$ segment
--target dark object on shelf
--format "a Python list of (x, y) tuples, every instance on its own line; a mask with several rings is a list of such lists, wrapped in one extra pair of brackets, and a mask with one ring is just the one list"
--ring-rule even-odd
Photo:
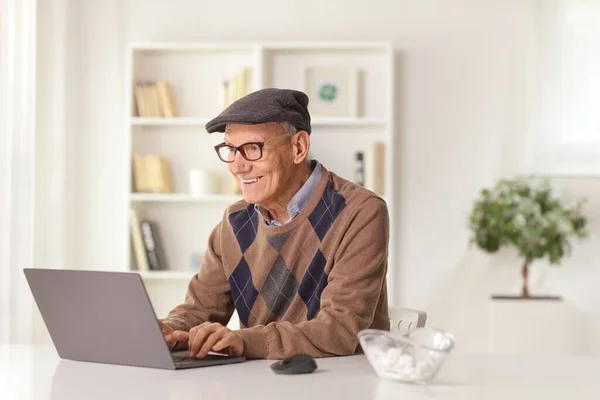
[(147, 254), (150, 270), (169, 270), (163, 244), (158, 225), (155, 221), (143, 220), (141, 223), (141, 229), (144, 242), (144, 246)]
[(364, 186), (364, 157), (363, 152), (360, 151), (355, 153), (355, 175), (354, 179), (356, 184), (363, 186)]

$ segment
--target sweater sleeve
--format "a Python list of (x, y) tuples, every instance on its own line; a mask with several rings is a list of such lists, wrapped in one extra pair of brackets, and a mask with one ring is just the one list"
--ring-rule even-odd
[(174, 308), (162, 322), (178, 330), (188, 331), (193, 327), (207, 321), (220, 323), (226, 326), (231, 316), (234, 308), (229, 285), (221, 260), (221, 222), (212, 231), (208, 241), (208, 246), (199, 271), (189, 282), (184, 302)]
[(278, 359), (299, 353), (305, 353), (317, 357), (354, 354), (358, 346), (357, 332), (371, 326), (382, 290), (385, 290), (385, 281), (387, 270), (389, 231), (389, 218), (386, 204), (381, 199), (373, 197), (364, 202), (357, 211), (348, 227), (334, 256), (334, 262), (320, 300), (321, 307), (315, 319), (294, 324), (289, 321), (278, 321), (237, 331), (244, 341), (244, 355), (249, 358), (259, 358)]

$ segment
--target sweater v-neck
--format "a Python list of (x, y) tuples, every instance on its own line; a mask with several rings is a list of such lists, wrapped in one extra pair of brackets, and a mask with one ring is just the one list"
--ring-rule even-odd
[(288, 223), (278, 226), (270, 226), (266, 224), (264, 220), (260, 217), (259, 227), (259, 231), (261, 230), (269, 236), (277, 236), (291, 231), (303, 223), (311, 214), (317, 205), (323, 194), (330, 177), (328, 170), (321, 164), (321, 177), (319, 182), (306, 205), (298, 215)]

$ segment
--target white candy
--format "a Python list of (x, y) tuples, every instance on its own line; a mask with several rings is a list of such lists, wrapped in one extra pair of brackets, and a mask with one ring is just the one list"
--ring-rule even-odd
[(388, 364), (390, 365), (394, 365), (401, 356), (401, 350), (397, 348), (390, 348), (387, 352), (386, 356)]
[(412, 355), (406, 354), (404, 354), (397, 358), (395, 365), (398, 370), (409, 369), (413, 369), (415, 365), (415, 361)]
[(390, 363), (388, 358), (385, 354), (380, 357), (375, 359), (376, 368), (379, 370), (385, 370), (389, 369), (393, 367), (393, 364)]
[(427, 379), (435, 370), (439, 360), (433, 359), (415, 360), (412, 354), (408, 353), (403, 349), (395, 348), (391, 348), (386, 351), (378, 351), (374, 358), (377, 369), (383, 377), (391, 379), (408, 381), (423, 380)]
[(381, 358), (386, 357), (386, 352), (382, 350), (379, 348), (373, 348), (368, 354), (375, 360), (380, 360)]
[(430, 375), (434, 370), (435, 368), (435, 363), (430, 360), (422, 360), (417, 362), (415, 369), (418, 375), (422, 377), (426, 377)]

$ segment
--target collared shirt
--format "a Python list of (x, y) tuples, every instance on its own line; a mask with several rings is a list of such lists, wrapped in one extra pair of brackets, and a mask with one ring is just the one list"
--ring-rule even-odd
[[(289, 218), (285, 223), (289, 222), (299, 214), (309, 201), (312, 194), (318, 185), (321, 177), (321, 165), (318, 161), (314, 161), (315, 165), (311, 174), (307, 180), (291, 199), (287, 206)], [(262, 215), (265, 222), (268, 226), (280, 226), (284, 224), (279, 221), (270, 219), (269, 213), (265, 210), (257, 205), (255, 205), (255, 209)]]

